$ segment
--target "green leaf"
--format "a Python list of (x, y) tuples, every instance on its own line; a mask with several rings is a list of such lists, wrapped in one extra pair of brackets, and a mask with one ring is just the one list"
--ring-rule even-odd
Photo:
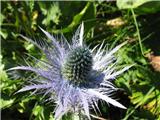
[(2, 30), (1, 28), (0, 32), (0, 36), (2, 36), (5, 40), (7, 38), (8, 34), (6, 30)]
[(47, 108), (41, 105), (35, 104), (35, 106), (32, 111), (33, 111), (33, 115), (35, 116), (35, 120), (53, 120), (53, 117), (51, 112), (50, 112), (49, 108)]
[(117, 0), (117, 5), (119, 9), (125, 9), (132, 8), (136, 8), (141, 5), (148, 2), (155, 1), (153, 0)]
[[(4, 70), (4, 64), (2, 64), (2, 55), (0, 55), (0, 80), (6, 80), (7, 79), (7, 75), (5, 71)], [(0, 85), (1, 87), (2, 85), (3, 84)]]
[[(59, 33), (60, 32), (61, 34), (61, 32), (65, 33), (70, 32), (79, 24), (81, 24), (79, 23), (83, 20), (82, 19), (86, 13), (86, 11), (90, 8), (91, 4), (91, 2), (88, 2), (85, 6), (81, 11), (81, 12), (74, 16), (72, 22), (65, 28), (61, 30), (55, 30), (52, 32)], [(92, 12), (94, 12), (93, 10)]]
[(36, 116), (41, 113), (42, 110), (43, 112), (43, 107), (38, 105), (33, 109), (33, 114)]
[(148, 2), (142, 5), (135, 9), (135, 12), (138, 14), (144, 14), (155, 13), (159, 11), (160, 11), (160, 1), (155, 1), (153, 2)]
[(6, 95), (2, 95), (0, 101), (0, 109), (3, 109), (11, 106), (15, 99), (11, 99), (10, 97)]
[(57, 3), (52, 4), (51, 6), (47, 11), (47, 13), (43, 8), (42, 10), (44, 15), (48, 15), (46, 17), (42, 22), (42, 24), (47, 25), (45, 26), (50, 25), (51, 21), (52, 22), (56, 24), (60, 23), (59, 22), (59, 19), (61, 15), (61, 12), (59, 8), (59, 4)]
[(5, 18), (5, 17), (1, 12), (0, 15), (0, 27), (2, 25), (3, 21)]

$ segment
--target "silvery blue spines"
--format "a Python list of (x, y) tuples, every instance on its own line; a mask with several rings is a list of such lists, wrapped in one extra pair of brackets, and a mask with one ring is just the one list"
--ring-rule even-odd
[(54, 37), (44, 30), (40, 28), (44, 33), (51, 41), (51, 45), (46, 47), (44, 44), (38, 44), (30, 39), (26, 37), (22, 36), (24, 38), (32, 42), (38, 46), (45, 54), (47, 59), (47, 62), (35, 59), (38, 61), (37, 66), (20, 66), (10, 69), (13, 70), (18, 70), (16, 69), (24, 70), (28, 70), (34, 72), (38, 75), (37, 79), (31, 80), (30, 85), (27, 85), (17, 92), (22, 92), (30, 90), (36, 90), (33, 92), (43, 91), (44, 95), (48, 95), (50, 96), (49, 100), (54, 101), (56, 104), (55, 111), (54, 109), (56, 119), (60, 119), (65, 113), (69, 112), (73, 112), (73, 113), (81, 111), (82, 114), (87, 116), (91, 120), (89, 111), (91, 107), (96, 111), (98, 108), (97, 101), (101, 100), (123, 109), (127, 109), (123, 105), (118, 102), (110, 97), (113, 91), (118, 90), (114, 86), (110, 81), (112, 79), (116, 79), (114, 78), (130, 68), (132, 66), (128, 66), (116, 72), (116, 64), (115, 60), (114, 53), (118, 51), (125, 43), (123, 43), (113, 49), (109, 51), (102, 48), (104, 44), (98, 45), (92, 49), (86, 46), (83, 41), (84, 27), (83, 22), (77, 30), (75, 34), (72, 39), (72, 43), (69, 44), (66, 39), (62, 36), (60, 41), (57, 41)]

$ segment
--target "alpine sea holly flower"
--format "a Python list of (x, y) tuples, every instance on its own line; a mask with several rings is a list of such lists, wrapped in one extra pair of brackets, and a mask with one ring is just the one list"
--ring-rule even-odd
[(81, 113), (85, 115), (90, 119), (90, 114), (89, 109), (92, 108), (95, 110), (98, 108), (97, 101), (102, 100), (108, 103), (123, 109), (127, 109), (123, 105), (118, 102), (110, 97), (113, 91), (117, 90), (109, 80), (114, 78), (130, 68), (131, 66), (126, 67), (116, 72), (116, 64), (115, 60), (114, 53), (120, 49), (125, 43), (121, 44), (110, 51), (105, 51), (107, 50), (102, 49), (103, 44), (92, 49), (86, 46), (83, 41), (83, 37), (84, 27), (82, 23), (77, 30), (75, 34), (72, 39), (72, 43), (70, 45), (67, 41), (62, 35), (61, 41), (57, 41), (54, 37), (44, 30), (40, 28), (45, 35), (50, 39), (51, 43), (50, 45), (39, 44), (21, 35), (25, 39), (30, 41), (37, 45), (45, 54), (47, 59), (47, 62), (42, 61), (37, 59), (33, 57), (37, 62), (38, 66), (20, 66), (10, 69), (13, 70), (18, 70), (16, 69), (24, 70), (28, 70), (36, 73), (38, 77), (38, 80), (32, 79), (30, 85), (27, 85), (17, 92), (29, 91), (27, 90), (43, 91), (45, 95), (49, 95), (50, 96), (49, 100), (56, 102), (55, 113), (55, 118), (60, 119), (65, 113), (69, 112), (73, 112), (75, 113), (81, 111)]

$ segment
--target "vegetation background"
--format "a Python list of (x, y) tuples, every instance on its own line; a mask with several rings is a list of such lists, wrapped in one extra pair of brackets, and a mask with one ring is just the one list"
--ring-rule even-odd
[[(103, 1), (61, 1), (57, 2), (51, 1), (43, 2), (45, 1), (18, 1), (14, 0), (12, 1), (1, 1), (0, 26), (1, 26), (0, 33), (1, 38), (0, 71), (0, 78), (1, 82), (0, 86), (1, 90), (0, 109), (1, 107), (2, 120), (54, 120), (54, 116), (53, 111), (54, 105), (42, 101), (42, 95), (30, 95), (32, 92), (27, 92), (15, 94), (26, 82), (28, 76), (32, 75), (31, 73), (27, 73), (20, 71), (7, 72), (7, 69), (16, 66), (26, 64), (25, 60), (31, 61), (28, 54), (33, 56), (39, 59), (43, 59), (43, 54), (37, 47), (20, 37), (19, 34), (23, 34), (23, 35), (36, 40), (40, 42), (44, 36), (37, 26), (40, 26), (49, 32), (57, 36), (62, 32), (70, 42), (71, 37), (78, 26), (83, 21), (85, 25), (85, 42), (92, 47), (104, 41), (110, 49), (123, 42), (128, 40), (128, 44), (124, 46), (120, 51), (119, 49), (117, 56), (121, 56), (119, 62), (119, 67), (123, 67), (122, 64), (136, 64), (131, 69), (120, 76), (114, 81), (114, 84), (121, 89), (117, 91), (116, 98), (129, 109), (125, 110), (122, 110), (106, 104), (99, 104), (101, 114), (99, 119), (120, 120), (120, 119), (127, 120), (160, 120), (160, 43), (160, 1), (144, 0), (131, 0)], [(71, 118), (67, 115), (62, 119), (67, 120)], [(94, 116), (93, 119), (97, 119)]]

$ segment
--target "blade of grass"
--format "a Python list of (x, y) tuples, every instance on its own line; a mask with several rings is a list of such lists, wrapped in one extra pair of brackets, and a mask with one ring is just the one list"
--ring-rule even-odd
[(141, 38), (139, 29), (138, 25), (135, 14), (133, 9), (131, 9), (132, 14), (134, 21), (134, 23), (136, 27), (138, 38), (141, 52), (144, 57), (144, 54), (142, 46)]

